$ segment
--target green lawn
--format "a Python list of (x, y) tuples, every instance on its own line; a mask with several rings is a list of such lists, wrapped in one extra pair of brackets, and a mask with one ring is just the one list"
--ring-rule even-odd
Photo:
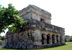
[[(72, 50), (72, 42), (68, 42), (66, 45), (62, 46), (55, 47), (51, 48), (39, 49), (29, 49), (32, 50)], [(0, 46), (0, 50), (30, 50), (28, 49), (9, 49), (1, 48)]]

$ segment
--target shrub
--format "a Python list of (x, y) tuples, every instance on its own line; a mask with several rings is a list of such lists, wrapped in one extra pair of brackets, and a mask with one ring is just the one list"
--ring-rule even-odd
[(69, 41), (72, 42), (72, 36), (71, 36)]

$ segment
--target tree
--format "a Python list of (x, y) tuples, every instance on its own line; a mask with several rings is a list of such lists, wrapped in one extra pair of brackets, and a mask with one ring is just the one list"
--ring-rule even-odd
[(21, 27), (23, 27), (21, 26), (25, 23), (23, 19), (19, 16), (18, 15), (18, 10), (16, 10), (12, 4), (8, 4), (8, 7), (7, 8), (3, 7), (0, 5), (0, 32), (4, 32), (5, 29), (8, 28), (13, 31), (13, 30), (17, 30)]
[(71, 35), (69, 41), (72, 42), (72, 37)]
[(0, 36), (0, 40), (3, 40), (1, 41), (5, 40), (5, 36)]

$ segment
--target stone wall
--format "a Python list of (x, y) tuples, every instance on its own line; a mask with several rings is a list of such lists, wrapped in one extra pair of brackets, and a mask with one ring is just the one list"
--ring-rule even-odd
[[(64, 35), (62, 35), (57, 33), (51, 32), (47, 31), (49, 32), (38, 30), (40, 29), (27, 29), (29, 30), (18, 32), (12, 32), (8, 31), (6, 35), (5, 45), (3, 45), (3, 47), (8, 48), (25, 48), (23, 49), (28, 48), (28, 49), (31, 48), (45, 48), (45, 45), (47, 47), (60, 45), (65, 44), (64, 39)], [(43, 38), (42, 36), (43, 34)], [(53, 35), (54, 35), (54, 36), (53, 37)], [(57, 36), (58, 36), (58, 37), (57, 38)], [(60, 38), (60, 36), (61, 36), (61, 37)], [(48, 39), (49, 39), (49, 40), (48, 41)]]
[(20, 11), (19, 16), (21, 16), (25, 19), (32, 19), (30, 18), (38, 20), (39, 22), (41, 19), (41, 17), (44, 21), (45, 22), (51, 24), (51, 14), (48, 12), (37, 7), (33, 5), (29, 5), (29, 6), (25, 8)]
[(30, 34), (28, 37), (28, 33), (30, 32), (27, 31), (23, 31), (25, 32), (13, 33), (15, 32), (11, 33), (13, 32), (8, 32), (6, 35), (6, 45), (2, 47), (9, 48), (33, 48), (33, 41), (30, 39), (32, 38)]

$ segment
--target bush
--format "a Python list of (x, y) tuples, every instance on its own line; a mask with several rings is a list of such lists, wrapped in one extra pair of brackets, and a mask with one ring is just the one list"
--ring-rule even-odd
[(69, 41), (72, 42), (72, 36), (71, 36)]
[(5, 38), (4, 36), (0, 36), (0, 38), (2, 41), (6, 39)]

